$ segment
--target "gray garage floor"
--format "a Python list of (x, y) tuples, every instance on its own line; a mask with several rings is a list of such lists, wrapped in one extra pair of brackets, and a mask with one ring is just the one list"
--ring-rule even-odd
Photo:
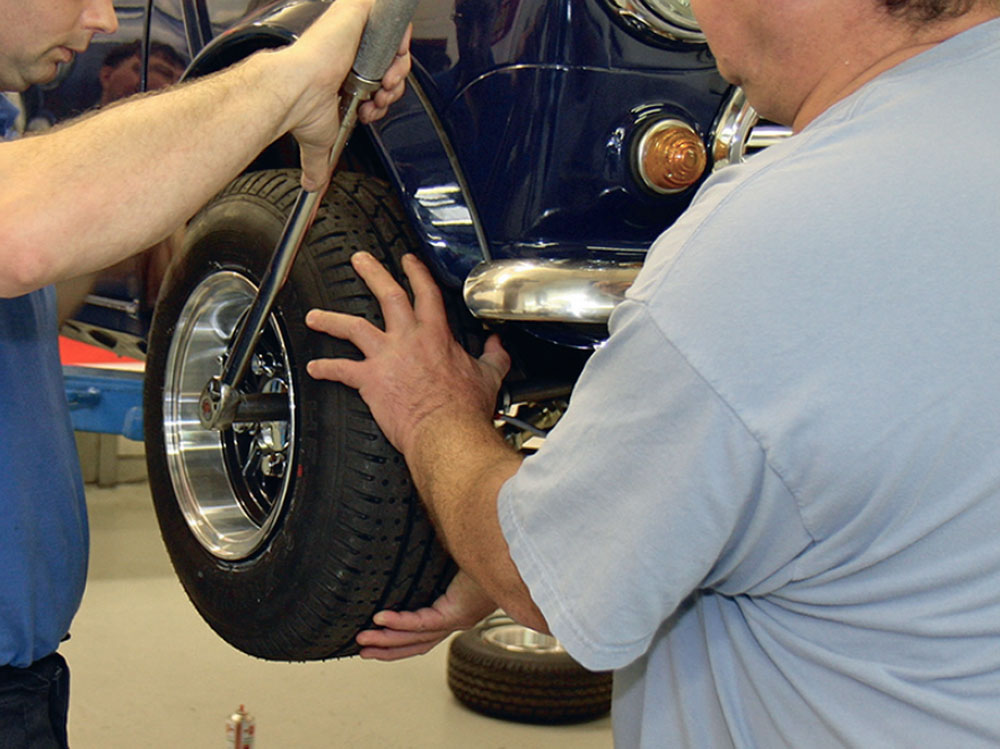
[[(72, 668), (70, 742), (73, 749), (108, 749), (170, 746), (182, 749), (223, 749), (227, 715), (242, 703), (257, 719), (256, 749), (397, 748), (430, 749), (568, 747), (576, 749), (612, 747), (609, 718), (577, 726), (536, 727), (490, 719), (468, 711), (451, 696), (445, 681), (446, 645), (426, 656), (394, 664), (363, 662), (359, 659), (308, 664), (269, 663), (251, 658), (229, 647), (201, 621), (174, 577), (161, 542), (150, 504), (148, 485), (140, 478), (107, 489), (88, 484), (92, 547), (88, 588), (70, 640), (61, 648)], [(118, 473), (125, 480), (139, 474), (126, 457)]]

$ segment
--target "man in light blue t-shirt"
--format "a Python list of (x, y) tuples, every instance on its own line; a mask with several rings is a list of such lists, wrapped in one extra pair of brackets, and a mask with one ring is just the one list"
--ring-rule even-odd
[[(656, 242), (638, 279), (611, 319), (609, 341), (589, 360), (565, 416), (538, 453), (522, 462), (495, 437), (491, 422), (492, 400), (508, 362), (495, 340), (478, 362), (456, 351), (426, 270), (409, 261), (417, 309), (386, 308), (391, 334), (347, 327), (332, 313), (310, 313), (311, 326), (350, 335), (368, 357), (364, 363), (313, 362), (312, 373), (358, 386), (388, 437), (400, 448), (463, 573), (433, 609), (375, 617), (387, 629), (360, 634), (365, 656), (389, 659), (421, 652), (499, 604), (523, 624), (552, 632), (580, 662), (593, 669), (615, 669), (614, 732), (620, 746), (763, 747), (996, 746), (1000, 744), (1000, 261), (999, 143), (989, 135), (1000, 115), (1000, 7), (997, 3), (907, 0), (691, 0), (724, 77), (743, 86), (751, 103), (767, 118), (793, 126), (796, 136), (708, 179), (687, 212)], [(375, 291), (387, 300), (394, 283), (369, 257), (354, 263)]]
[[(52, 283), (90, 274), (153, 244), (179, 226), (276, 138), (290, 131), (302, 146), (304, 184), (315, 190), (329, 178), (328, 153), (337, 132), (336, 96), (351, 65), (372, 0), (339, 0), (293, 44), (229, 68), (217, 76), (132, 101), (45, 134), (0, 143), (0, 425), (5, 440), (0, 455), (0, 745), (6, 749), (46, 749), (67, 745), (68, 670), (57, 650), (81, 601), (86, 571), (88, 536), (84, 498), (57, 348), (57, 308)], [(61, 0), (50, 2), (0, 1), (0, 92), (17, 91), (54, 79), (59, 66), (87, 48), (94, 34), (113, 32), (118, 27), (112, 0)], [(403, 49), (383, 79), (383, 88), (361, 108), (361, 120), (372, 121), (402, 94), (410, 57)], [(0, 96), (0, 135), (10, 136), (17, 112)]]

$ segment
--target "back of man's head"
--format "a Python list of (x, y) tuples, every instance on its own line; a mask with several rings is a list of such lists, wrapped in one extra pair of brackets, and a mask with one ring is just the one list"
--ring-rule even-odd
[(997, 0), (879, 0), (891, 14), (916, 22), (930, 22), (940, 19), (953, 18), (961, 16), (979, 4), (998, 6)]

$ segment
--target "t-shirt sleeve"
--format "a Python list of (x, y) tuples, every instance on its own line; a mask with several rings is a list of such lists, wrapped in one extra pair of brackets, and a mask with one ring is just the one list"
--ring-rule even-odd
[(794, 559), (810, 542), (792, 495), (767, 464), (765, 452), (738, 417), (665, 338), (641, 302), (627, 300), (613, 314), (611, 338), (591, 358), (574, 391), (569, 409), (540, 448), (502, 488), (498, 502), (499, 518), (515, 564), (555, 636), (578, 661), (595, 671), (623, 667), (644, 653), (658, 629), (693, 592), (702, 589), (733, 596), (769, 592), (794, 575)]

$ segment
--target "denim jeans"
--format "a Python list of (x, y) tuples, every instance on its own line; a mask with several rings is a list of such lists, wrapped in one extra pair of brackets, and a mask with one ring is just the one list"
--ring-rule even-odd
[(69, 688), (69, 670), (63, 657), (56, 652), (37, 661), (26, 668), (0, 667), (0, 749), (63, 749), (67, 747), (67, 723)]

